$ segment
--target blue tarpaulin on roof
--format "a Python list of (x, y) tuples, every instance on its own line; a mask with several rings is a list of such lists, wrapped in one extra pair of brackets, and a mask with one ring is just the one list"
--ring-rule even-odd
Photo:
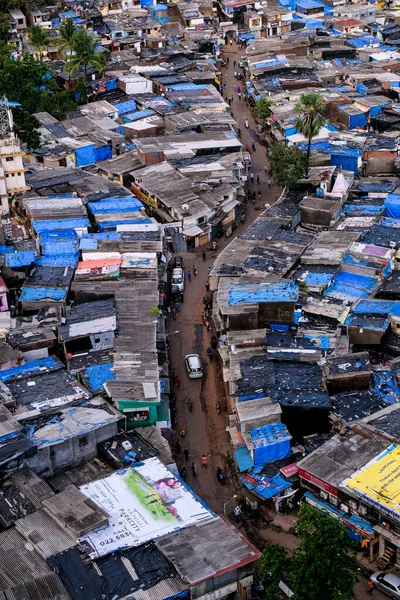
[(95, 153), (94, 144), (89, 144), (88, 146), (77, 148), (75, 149), (76, 161), (76, 166), (81, 167), (88, 166), (95, 163)]
[(144, 109), (144, 110), (128, 113), (123, 117), (124, 122), (134, 122), (143, 118), (146, 118), (155, 115), (155, 111), (151, 109)]
[(388, 315), (393, 315), (400, 316), (400, 301), (382, 300), (362, 300), (352, 307), (351, 313), (354, 314), (361, 315), (359, 314), (377, 315), (383, 316)]
[(125, 113), (131, 112), (135, 111), (137, 106), (136, 101), (132, 99), (132, 100), (127, 101), (119, 104), (113, 104), (114, 108), (118, 111), (119, 115), (123, 115)]
[(85, 216), (80, 218), (64, 219), (53, 220), (49, 221), (41, 221), (33, 222), (33, 226), (37, 234), (41, 234), (44, 232), (51, 232), (55, 230), (74, 230), (86, 228), (90, 227), (90, 222)]
[(72, 255), (76, 254), (79, 248), (79, 239), (77, 233), (73, 230), (66, 229), (66, 230), (47, 231), (40, 233), (39, 238), (43, 255)]
[(240, 473), (244, 472), (254, 467), (254, 463), (252, 459), (249, 451), (246, 446), (242, 448), (237, 448), (234, 452), (235, 459)]
[(65, 289), (57, 288), (30, 288), (26, 287), (22, 289), (22, 291), (19, 300), (21, 302), (25, 301), (28, 302), (37, 302), (49, 300), (56, 301), (61, 301), (66, 298), (67, 292)]
[(97, 162), (105, 160), (112, 158), (112, 151), (111, 146), (107, 145), (96, 148), (94, 148), (94, 156), (95, 162)]
[(91, 366), (86, 368), (85, 373), (87, 379), (89, 384), (89, 390), (93, 393), (100, 391), (103, 387), (103, 385), (106, 381), (115, 380), (115, 375), (112, 370), (113, 365), (112, 361), (108, 363)]
[(386, 198), (384, 202), (385, 210), (385, 215), (390, 218), (400, 219), (400, 194), (389, 193)]
[(256, 475), (253, 477), (249, 475), (246, 475), (241, 477), (242, 482), (246, 488), (252, 491), (264, 499), (269, 499), (274, 497), (283, 492), (291, 486), (291, 484), (279, 475), (272, 478), (260, 475)]
[(36, 262), (37, 265), (44, 266), (67, 266), (71, 267), (76, 268), (79, 257), (79, 253), (74, 254), (69, 254), (47, 255), (42, 255)]
[(10, 381), (22, 375), (37, 372), (41, 372), (45, 373), (48, 369), (63, 368), (59, 361), (52, 357), (44, 357), (46, 358), (39, 359), (35, 361), (32, 361), (11, 369), (0, 371), (0, 381)]
[(149, 219), (143, 218), (145, 219), (133, 220), (129, 220), (124, 219), (107, 221), (103, 221), (98, 224), (99, 231), (103, 231), (110, 228), (115, 229), (119, 225), (145, 224), (153, 222)]
[(108, 91), (109, 91), (117, 89), (117, 79), (115, 78), (107, 80), (106, 80), (105, 84), (107, 92)]
[(20, 251), (13, 253), (5, 253), (5, 266), (10, 267), (8, 268), (29, 266), (36, 261), (36, 255), (34, 251)]
[(93, 214), (110, 214), (128, 212), (135, 212), (143, 210), (143, 205), (136, 197), (132, 196), (120, 198), (110, 198), (102, 200), (98, 202), (93, 202), (88, 203), (88, 207)]
[(278, 302), (297, 302), (299, 293), (298, 286), (292, 281), (288, 282), (279, 282), (231, 285), (228, 292), (228, 305), (230, 306), (247, 303)]
[(290, 443), (291, 437), (285, 425), (279, 422), (271, 424), (258, 428), (254, 429), (249, 432), (252, 439), (254, 460), (256, 465), (261, 465), (286, 458), (290, 455)]
[(400, 390), (396, 384), (392, 375), (392, 370), (386, 370), (384, 371), (377, 371), (372, 374), (373, 380), (373, 387), (375, 392), (378, 396), (382, 398), (383, 402), (387, 405), (391, 405), (399, 402), (400, 398)]
[(355, 300), (359, 298), (366, 298), (373, 289), (378, 281), (378, 278), (375, 278), (342, 271), (336, 275), (332, 283), (324, 293), (326, 296), (341, 300)]

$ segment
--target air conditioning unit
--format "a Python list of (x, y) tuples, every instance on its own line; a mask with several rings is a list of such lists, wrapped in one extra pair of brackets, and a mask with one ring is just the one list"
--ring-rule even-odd
[(366, 507), (362, 505), (360, 505), (358, 511), (360, 515), (366, 515), (367, 513), (367, 507)]
[(358, 506), (357, 502), (353, 501), (354, 500), (349, 500), (349, 506), (351, 510), (356, 511)]
[(349, 511), (349, 507), (345, 504), (342, 503), (340, 506), (340, 509), (344, 511), (346, 513), (350, 512)]
[(321, 489), (320, 493), (320, 497), (325, 500), (328, 500), (328, 493), (326, 491), (322, 491)]

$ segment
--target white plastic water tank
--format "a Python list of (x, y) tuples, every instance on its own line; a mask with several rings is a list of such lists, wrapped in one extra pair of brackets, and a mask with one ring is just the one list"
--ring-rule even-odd
[(132, 448), (132, 443), (127, 440), (126, 440), (121, 443), (123, 444), (121, 444), (125, 451), (130, 451)]

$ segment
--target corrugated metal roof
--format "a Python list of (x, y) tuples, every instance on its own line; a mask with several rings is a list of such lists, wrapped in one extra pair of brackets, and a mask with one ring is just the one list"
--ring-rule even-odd
[(33, 545), (35, 549), (42, 558), (46, 559), (54, 555), (64, 551), (76, 545), (76, 540), (71, 536), (60, 526), (42, 509), (24, 518), (17, 521), (15, 525), (20, 534), (29, 542)]

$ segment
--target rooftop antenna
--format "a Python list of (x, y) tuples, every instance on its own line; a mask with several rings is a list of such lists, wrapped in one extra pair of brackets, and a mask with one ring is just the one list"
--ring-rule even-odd
[(7, 98), (4, 96), (0, 101), (0, 138), (4, 138), (9, 137), (13, 130), (13, 119), (11, 110), (9, 106)]

